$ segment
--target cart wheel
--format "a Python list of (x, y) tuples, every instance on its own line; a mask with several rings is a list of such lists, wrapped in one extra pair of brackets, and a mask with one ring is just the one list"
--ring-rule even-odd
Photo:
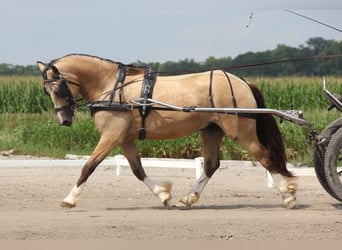
[(326, 180), (330, 190), (333, 192), (332, 196), (338, 200), (342, 202), (342, 128), (340, 128), (332, 137), (330, 141), (326, 150), (324, 162), (324, 169)]
[(337, 199), (338, 199), (338, 195), (337, 197), (334, 192), (331, 189), (328, 183), (327, 179), (325, 175), (324, 164), (324, 157), (325, 151), (321, 151), (317, 146), (313, 154), (313, 162), (316, 175), (316, 176), (319, 181), (321, 185), (324, 189), (326, 191), (332, 196)]

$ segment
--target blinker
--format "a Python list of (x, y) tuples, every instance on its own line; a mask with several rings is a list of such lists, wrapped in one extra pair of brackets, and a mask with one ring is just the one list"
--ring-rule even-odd
[(57, 92), (57, 96), (61, 98), (67, 98), (69, 96), (70, 92), (69, 88), (68, 87), (65, 79), (64, 79), (60, 82)]

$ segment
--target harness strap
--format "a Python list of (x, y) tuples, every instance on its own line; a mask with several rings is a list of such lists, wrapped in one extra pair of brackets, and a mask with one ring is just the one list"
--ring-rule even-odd
[[(127, 66), (122, 64), (118, 64), (118, 67), (116, 79), (112, 92), (111, 91), (109, 105), (111, 105), (114, 100), (116, 94), (116, 90), (119, 88), (119, 96), (120, 104), (123, 102), (122, 86), (123, 86), (125, 80), (126, 74), (126, 72)], [(118, 86), (120, 84), (122, 85), (119, 87)]]
[[(227, 72), (225, 71), (223, 71), (228, 81), (232, 95), (232, 99), (233, 107), (236, 108), (237, 108), (237, 103), (234, 93), (231, 81)], [(243, 117), (254, 119), (256, 119), (258, 115), (258, 114), (241, 113), (239, 113), (236, 115)], [(249, 86), (248, 82), (244, 79), (241, 77), (240, 77), (243, 81), (247, 83), (248, 87)]]
[(144, 78), (142, 86), (141, 94), (141, 98), (143, 98), (143, 105), (140, 107), (139, 112), (141, 116), (141, 128), (139, 132), (139, 140), (144, 140), (146, 136), (145, 126), (145, 122), (147, 117), (148, 116), (151, 109), (151, 106), (145, 104), (149, 103), (147, 101), (148, 98), (152, 98), (152, 95), (156, 78), (156, 73), (150, 69), (147, 71), (145, 71)]
[(134, 106), (134, 105), (126, 103), (118, 103), (114, 102), (110, 104), (109, 101), (99, 101), (85, 105), (90, 109), (90, 113), (92, 117), (96, 112), (101, 111), (127, 111), (138, 108)]
[(216, 107), (215, 106), (212, 95), (212, 91), (213, 75), (213, 70), (211, 70), (210, 73), (209, 88), (209, 101), (212, 108)]
[(228, 81), (230, 88), (232, 96), (232, 101), (234, 109), (235, 108), (237, 108), (237, 104), (234, 93), (231, 81), (229, 77), (227, 72), (225, 71), (222, 72), (225, 74), (225, 75)]

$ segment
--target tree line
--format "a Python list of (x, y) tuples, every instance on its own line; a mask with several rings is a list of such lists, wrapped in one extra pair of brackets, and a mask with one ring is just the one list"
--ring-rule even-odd
[(41, 74), (36, 65), (29, 65), (25, 66), (2, 63), (0, 65), (0, 76), (33, 76)]
[[(239, 55), (234, 58), (229, 56), (225, 57), (217, 58), (210, 56), (203, 62), (197, 62), (193, 59), (189, 59), (179, 60), (178, 62), (168, 61), (164, 63), (154, 62), (147, 63), (140, 61), (134, 62), (133, 65), (149, 68), (162, 74), (182, 74), (192, 72), (196, 72), (213, 69), (222, 69), (227, 70), (237, 75), (244, 76), (287, 76), (291, 75), (295, 76), (336, 75), (342, 75), (342, 47), (342, 41), (329, 40), (319, 37), (309, 38), (305, 45), (301, 45), (297, 48), (281, 44), (274, 49), (260, 52), (249, 52)], [(39, 71), (35, 65), (29, 65), (25, 66), (2, 63), (0, 66), (0, 75), (39, 75)], [(296, 60), (279, 63), (269, 63), (291, 58), (299, 59), (303, 60)], [(331, 55), (341, 55), (341, 56), (329, 58), (323, 57)], [(322, 58), (311, 59), (316, 56), (323, 56)], [(253, 65), (247, 67), (245, 65)]]
[[(216, 58), (212, 56), (207, 58), (204, 62), (197, 63), (192, 59), (186, 59), (176, 62), (168, 61), (164, 63), (144, 63), (139, 61), (135, 64), (146, 67), (150, 67), (156, 71), (166, 74), (193, 72), (214, 69), (223, 69), (231, 72), (237, 75), (244, 76), (310, 76), (333, 75), (342, 75), (342, 41), (329, 40), (319, 37), (308, 39), (305, 45), (301, 45), (297, 48), (281, 44), (274, 49), (260, 52), (249, 52), (239, 55), (234, 58), (229, 56), (227, 57)], [(271, 63), (286, 59), (298, 59), (296, 60), (288, 60), (282, 63)], [(340, 56), (328, 58), (323, 56), (340, 55)], [(311, 58), (317, 56), (316, 60)], [(252, 65), (247, 67), (245, 65)]]

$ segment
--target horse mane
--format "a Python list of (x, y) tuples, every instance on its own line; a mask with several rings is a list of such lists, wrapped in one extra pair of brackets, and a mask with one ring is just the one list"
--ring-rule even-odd
[(136, 66), (132, 64), (126, 64), (108, 59), (96, 56), (85, 54), (72, 53), (59, 58), (55, 59), (51, 61), (51, 64), (53, 64), (65, 58), (75, 56), (86, 57), (96, 59), (102, 61), (108, 62), (112, 64), (124, 66), (126, 66), (126, 75), (134, 75), (143, 74), (146, 70), (146, 68)]

